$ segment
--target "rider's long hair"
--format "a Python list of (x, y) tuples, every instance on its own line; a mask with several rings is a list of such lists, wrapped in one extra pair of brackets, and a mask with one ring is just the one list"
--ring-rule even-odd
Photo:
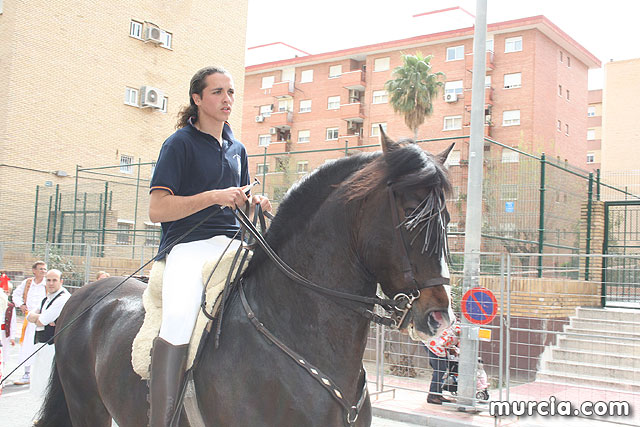
[(190, 118), (194, 116), (194, 122), (198, 121), (198, 108), (193, 99), (193, 94), (197, 94), (202, 97), (203, 91), (206, 86), (206, 77), (212, 74), (218, 73), (230, 75), (228, 71), (221, 67), (215, 66), (210, 66), (201, 69), (195, 73), (190, 82), (189, 97), (189, 105), (182, 107), (178, 114), (178, 120), (176, 124), (176, 130), (187, 126)]

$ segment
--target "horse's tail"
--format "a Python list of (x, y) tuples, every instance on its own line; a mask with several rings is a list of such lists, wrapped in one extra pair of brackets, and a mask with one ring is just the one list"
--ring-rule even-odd
[(37, 417), (39, 420), (37, 424), (38, 427), (72, 427), (72, 424), (64, 392), (57, 369), (56, 361), (54, 360), (45, 398), (42, 406)]

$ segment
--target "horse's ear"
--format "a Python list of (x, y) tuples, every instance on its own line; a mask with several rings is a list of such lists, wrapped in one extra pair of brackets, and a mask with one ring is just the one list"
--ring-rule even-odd
[(450, 146), (440, 153), (435, 156), (438, 161), (443, 165), (446, 161), (448, 156), (455, 145), (453, 142)]
[(392, 150), (397, 146), (397, 144), (387, 136), (383, 129), (382, 125), (379, 125), (379, 134), (380, 144), (382, 148), (383, 153), (387, 153)]

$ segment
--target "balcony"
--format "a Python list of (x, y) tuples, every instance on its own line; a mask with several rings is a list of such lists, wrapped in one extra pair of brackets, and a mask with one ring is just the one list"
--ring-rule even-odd
[[(491, 87), (485, 87), (485, 107), (489, 105), (493, 105), (493, 88)], [(465, 90), (464, 99), (464, 103), (465, 107), (469, 112), (471, 108), (472, 98), (472, 94), (471, 90)]]
[(360, 91), (365, 91), (365, 73), (361, 70), (357, 70), (343, 73), (340, 77), (340, 82), (344, 88)]
[(364, 115), (362, 103), (358, 102), (354, 103), (340, 105), (340, 119), (346, 120), (358, 123), (362, 123), (364, 120)]
[[(339, 135), (340, 146), (341, 145), (347, 145), (347, 141), (349, 147), (359, 146), (362, 145), (362, 137), (358, 134), (345, 134), (343, 135)], [(350, 154), (354, 154), (355, 152), (356, 151), (350, 150), (349, 151)]]
[(282, 82), (274, 83), (271, 89), (271, 95), (277, 98), (293, 97), (294, 93), (295, 86), (293, 81), (284, 81)]
[[(487, 137), (491, 138), (492, 130), (492, 126), (489, 124), (485, 123), (484, 128), (484, 136)], [(463, 126), (463, 135), (465, 136), (469, 136), (470, 134), (470, 124), (466, 122)]]
[[(490, 72), (495, 68), (494, 63), (494, 51), (486, 51), (486, 72)], [(465, 69), (473, 73), (473, 53), (465, 54)]]
[(280, 112), (273, 112), (267, 120), (269, 125), (275, 128), (284, 129), (290, 129), (293, 117), (293, 113), (288, 111), (284, 111)]

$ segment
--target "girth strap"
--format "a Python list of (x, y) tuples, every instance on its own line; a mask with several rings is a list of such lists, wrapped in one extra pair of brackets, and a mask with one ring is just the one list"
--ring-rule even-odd
[(239, 282), (239, 291), (243, 307), (249, 319), (255, 328), (271, 342), (310, 374), (342, 407), (345, 413), (345, 425), (350, 427), (354, 425), (365, 402), (368, 392), (364, 368), (361, 369), (363, 381), (360, 397), (355, 405), (350, 405), (337, 385), (326, 375), (316, 367), (307, 361), (297, 353), (288, 347), (267, 329), (258, 319), (248, 303), (244, 290), (242, 281)]

